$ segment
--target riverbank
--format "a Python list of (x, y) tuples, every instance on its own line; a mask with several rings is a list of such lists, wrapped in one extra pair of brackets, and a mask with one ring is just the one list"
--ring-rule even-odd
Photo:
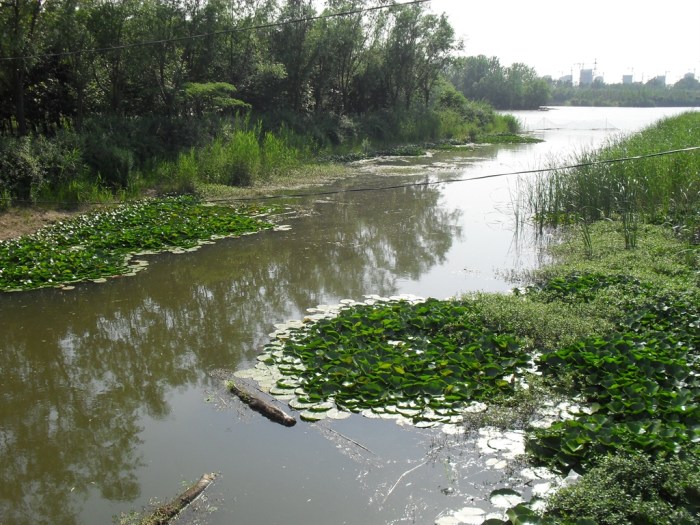
[[(235, 185), (195, 180), (190, 181), (184, 189), (196, 195), (204, 201), (217, 202), (232, 202), (270, 196), (301, 189), (322, 186), (353, 175), (353, 171), (348, 163), (384, 156), (422, 156), (432, 149), (446, 150), (464, 147), (475, 147), (479, 144), (515, 144), (539, 142), (540, 140), (529, 136), (506, 132), (502, 133), (480, 135), (476, 143), (454, 140), (449, 140), (353, 153), (332, 155), (321, 158), (311, 163), (304, 163), (298, 166), (288, 166), (284, 169), (276, 170), (269, 177), (252, 179), (248, 185)], [(75, 203), (56, 202), (0, 209), (0, 241), (32, 234), (41, 228), (55, 224), (94, 210), (117, 205), (129, 201), (117, 202), (108, 195), (102, 195), (103, 202)], [(147, 190), (143, 196), (154, 195), (155, 191)], [(184, 188), (172, 187), (179, 190)]]

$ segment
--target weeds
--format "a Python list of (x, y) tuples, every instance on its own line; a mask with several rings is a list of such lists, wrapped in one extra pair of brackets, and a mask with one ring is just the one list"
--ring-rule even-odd
[(683, 231), (696, 232), (700, 226), (700, 153), (693, 151), (596, 165), (597, 161), (610, 161), (688, 147), (700, 143), (700, 113), (690, 112), (663, 121), (631, 137), (616, 137), (598, 152), (584, 151), (569, 163), (581, 167), (553, 171), (532, 181), (521, 197), (524, 202), (522, 208), (533, 217), (540, 231), (547, 225), (554, 226), (571, 222), (570, 217), (583, 214), (583, 219), (590, 222), (604, 219), (621, 220), (625, 248), (632, 249), (637, 246), (638, 226), (643, 223), (668, 223)]

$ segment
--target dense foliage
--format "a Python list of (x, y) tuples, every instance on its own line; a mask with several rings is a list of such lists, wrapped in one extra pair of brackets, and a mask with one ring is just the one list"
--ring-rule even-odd
[(535, 109), (550, 102), (551, 88), (550, 84), (542, 78), (538, 77), (534, 69), (522, 63), (515, 63), (508, 67), (501, 66), (498, 57), (479, 56), (461, 57), (454, 60), (448, 70), (448, 78), (463, 95), (469, 99), (485, 101), (499, 109)]
[[(0, 29), (4, 35), (0, 47), (0, 133), (55, 130), (71, 126), (78, 128), (92, 115), (182, 117), (191, 117), (210, 112), (229, 113), (247, 105), (261, 112), (293, 113), (358, 114), (371, 110), (409, 108), (416, 98), (428, 103), (440, 71), (454, 45), (454, 32), (444, 16), (430, 15), (422, 4), (361, 13), (361, 9), (377, 4), (362, 0), (329, 0), (321, 13), (310, 0), (258, 0), (175, 2), (167, 0), (145, 0), (112, 2), (97, 0), (14, 0), (0, 4)], [(356, 14), (321, 19), (315, 17), (350, 11)]]
[[(533, 454), (565, 471), (571, 468), (580, 469), (590, 464), (598, 455), (625, 452), (644, 452), (665, 457), (679, 453), (693, 443), (700, 442), (700, 373), (696, 365), (700, 343), (700, 297), (696, 291), (682, 293), (652, 292), (640, 283), (618, 283), (614, 276), (596, 275), (569, 275), (564, 281), (568, 284), (560, 301), (587, 301), (589, 296), (609, 285), (627, 289), (624, 297), (629, 301), (635, 296), (634, 306), (612, 334), (602, 337), (591, 337), (542, 356), (540, 363), (545, 374), (574, 378), (575, 387), (593, 409), (591, 414), (583, 414), (574, 420), (554, 423), (551, 427), (536, 432), (531, 444)], [(562, 291), (560, 278), (547, 283), (544, 290), (549, 291), (553, 286)]]
[(307, 161), (320, 153), (327, 156), (440, 139), (474, 140), (480, 132), (516, 131), (487, 105), (468, 101), (443, 79), (444, 68), (457, 44), (447, 18), (430, 13), (426, 3), (391, 6), (380, 0), (328, 0), (322, 10), (312, 0), (217, 0), (174, 2), (170, 0), (12, 0), (0, 4), (0, 142), (0, 210), (14, 203), (103, 201), (122, 194), (139, 195), (145, 187), (168, 191), (192, 191), (195, 182), (246, 185)]
[(584, 516), (597, 525), (634, 525), (639, 524), (678, 525), (695, 523), (700, 509), (700, 455), (694, 454), (682, 458), (654, 459), (642, 454), (604, 456), (595, 467), (575, 485), (559, 492), (548, 503), (549, 515), (566, 523), (576, 523), (577, 518)]

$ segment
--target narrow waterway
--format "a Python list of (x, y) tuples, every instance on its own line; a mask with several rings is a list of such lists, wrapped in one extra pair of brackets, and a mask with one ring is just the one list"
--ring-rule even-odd
[(527, 233), (515, 236), (512, 207), (518, 177), (506, 176), (459, 182), (443, 182), (536, 168), (598, 145), (612, 135), (634, 131), (680, 109), (559, 108), (546, 112), (520, 112), (516, 114), (533, 134), (547, 141), (540, 144), (480, 147), (415, 159), (383, 159), (357, 164), (358, 176), (335, 185), (335, 189), (399, 187), (286, 199), (309, 212), (288, 222), (292, 229), (217, 242), (192, 253), (149, 256), (150, 267), (136, 276), (79, 285), (72, 292), (55, 289), (0, 295), (0, 525), (87, 525), (117, 522), (114, 517), (172, 497), (207, 471), (221, 474), (187, 519), (201, 524), (339, 524), (432, 523), (447, 510), (472, 505), (489, 510), (487, 496), (493, 488), (512, 485), (511, 473), (490, 468), (468, 440), (354, 415), (348, 420), (280, 427), (247, 410), (225, 393), (214, 371), (250, 368), (276, 322), (302, 317), (307, 308), (375, 294), (386, 296), (405, 294), (442, 298), (479, 290), (499, 293), (511, 289), (513, 272), (538, 265), (538, 248), (527, 242)]

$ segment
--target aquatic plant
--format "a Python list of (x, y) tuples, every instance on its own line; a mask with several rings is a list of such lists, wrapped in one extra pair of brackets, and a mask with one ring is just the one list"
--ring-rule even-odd
[(268, 210), (254, 207), (234, 208), (223, 206), (208, 206), (190, 196), (145, 200), (81, 216), (43, 229), (32, 235), (0, 242), (0, 290), (24, 290), (126, 274), (142, 268), (145, 264), (139, 261), (129, 262), (134, 254), (179, 248), (192, 249), (215, 236), (234, 236), (271, 228), (272, 224), (262, 221), (259, 215)]
[(663, 456), (676, 454), (691, 444), (700, 442), (700, 371), (697, 366), (700, 346), (700, 311), (697, 293), (649, 295), (613, 334), (605, 338), (590, 338), (540, 357), (540, 367), (545, 375), (556, 375), (561, 372), (573, 373), (576, 389), (593, 409), (591, 413), (583, 413), (573, 420), (554, 423), (551, 427), (536, 431), (528, 445), (533, 455), (563, 471), (589, 466), (596, 456), (607, 453), (642, 452)]
[(271, 367), (280, 374), (269, 391), (275, 395), (294, 394), (298, 406), (318, 413), (336, 406), (345, 411), (397, 414), (421, 426), (431, 426), (438, 423), (457, 423), (462, 421), (462, 412), (476, 402), (490, 399), (500, 393), (512, 393), (521, 385), (512, 379), (515, 374), (531, 365), (531, 358), (516, 337), (493, 332), (475, 323), (466, 315), (472, 307), (470, 300), (441, 301), (433, 299), (422, 301), (411, 300), (379, 301), (371, 299), (371, 304), (355, 303), (345, 305), (331, 316), (323, 315), (282, 330), (259, 358), (263, 367)]

